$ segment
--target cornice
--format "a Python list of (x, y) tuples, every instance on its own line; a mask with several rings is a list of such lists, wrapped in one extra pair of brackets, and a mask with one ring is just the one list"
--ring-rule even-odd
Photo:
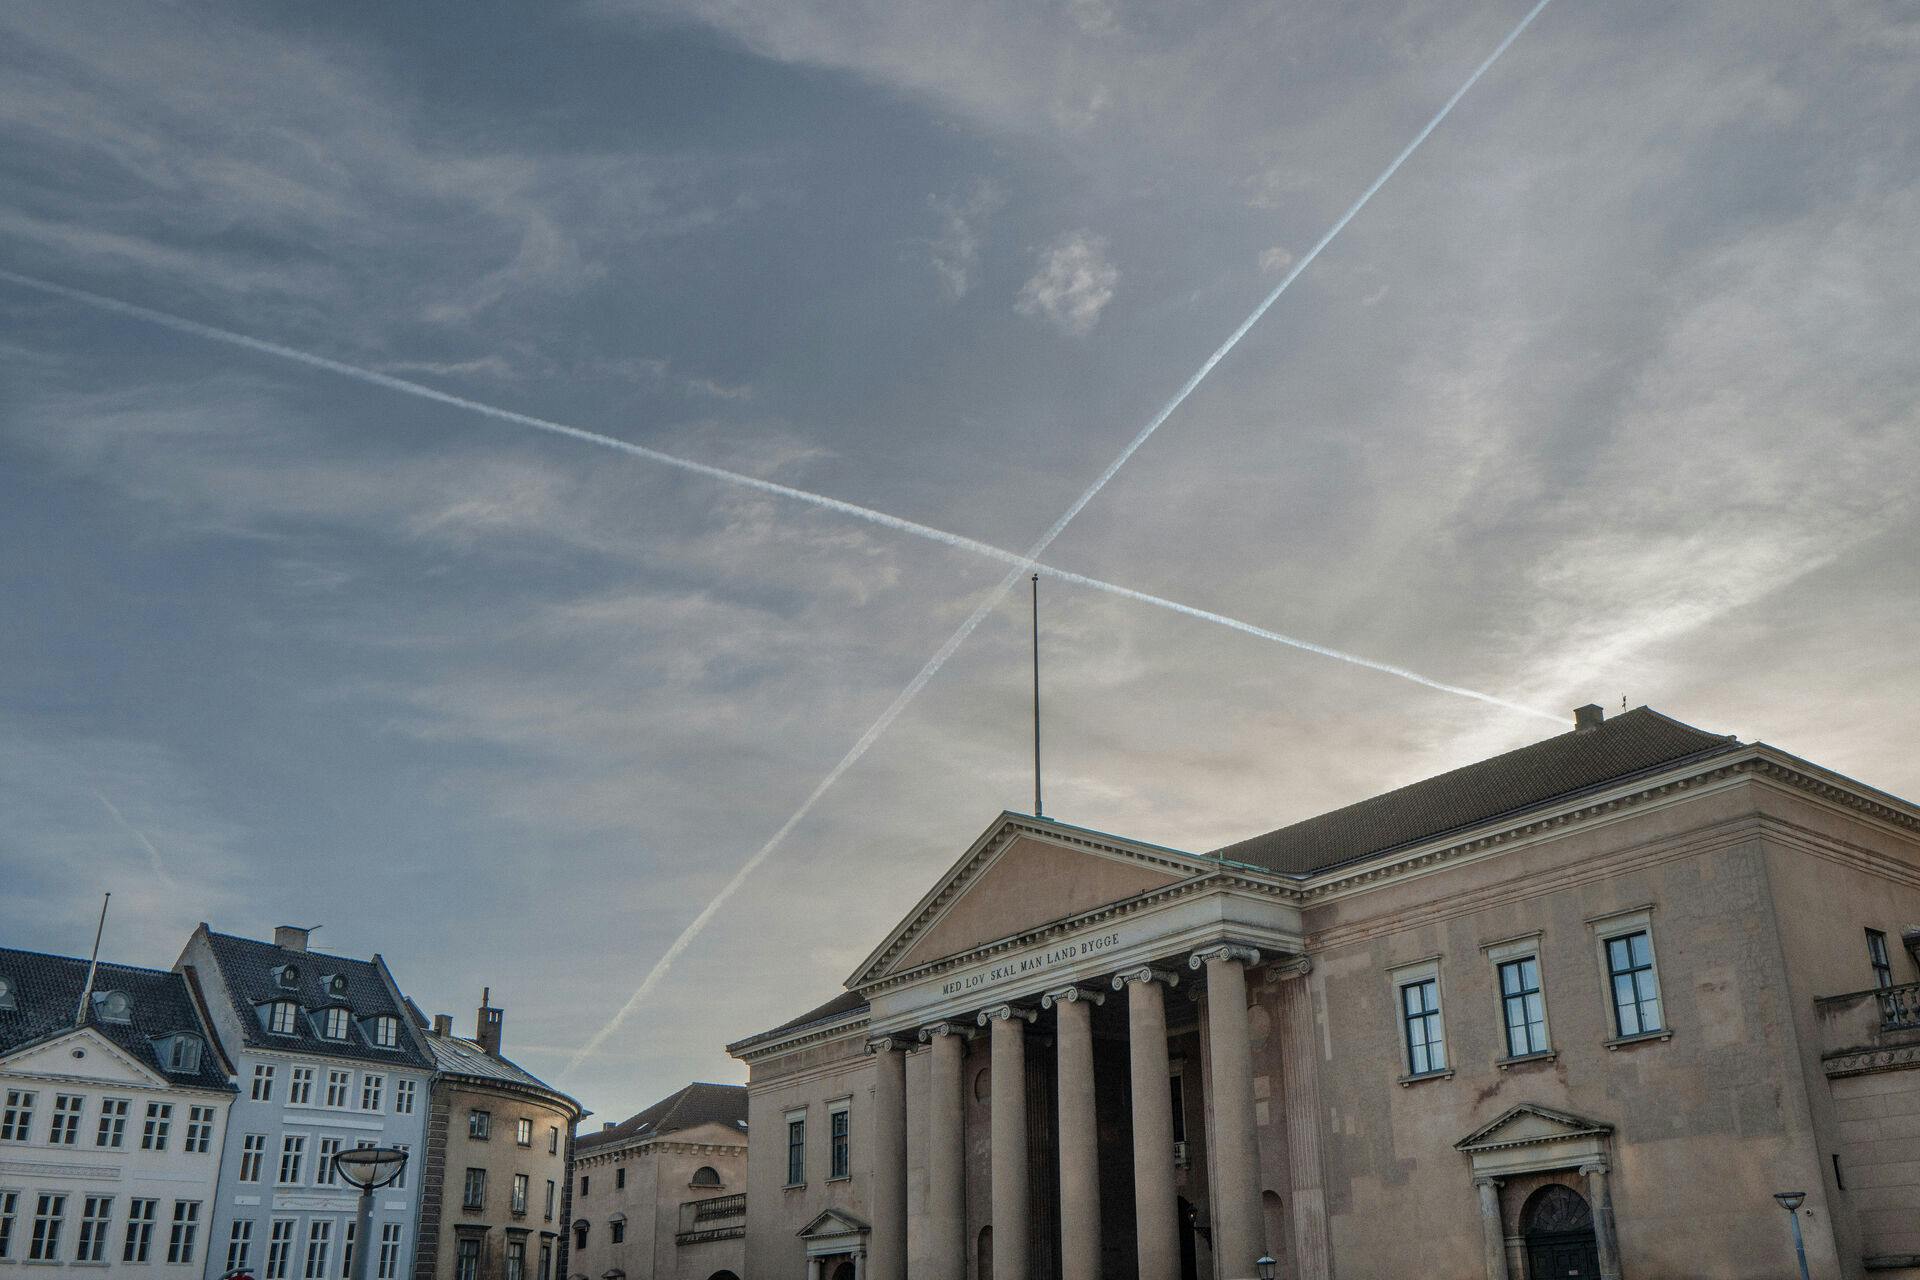
[(1920, 1044), (1888, 1049), (1878, 1049), (1837, 1055), (1823, 1059), (1823, 1072), (1829, 1079), (1899, 1070), (1920, 1069)]
[(736, 1059), (751, 1064), (771, 1054), (788, 1052), (848, 1035), (867, 1026), (870, 1020), (869, 1012), (859, 1011), (826, 1022), (793, 1029), (790, 1033), (762, 1033), (762, 1037), (749, 1037), (726, 1046), (726, 1052)]
[(454, 1071), (439, 1071), (433, 1075), (432, 1084), (474, 1092), (532, 1098), (552, 1106), (576, 1121), (588, 1113), (578, 1101), (547, 1087)]

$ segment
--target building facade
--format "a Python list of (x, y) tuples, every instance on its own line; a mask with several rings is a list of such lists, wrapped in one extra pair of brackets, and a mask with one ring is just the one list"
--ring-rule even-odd
[[(237, 1089), (210, 1227), (208, 1277), (241, 1267), (263, 1280), (346, 1276), (354, 1248), (371, 1248), (369, 1275), (380, 1280), (401, 1280), (412, 1268), (433, 1059), (381, 957), (366, 961), (310, 951), (307, 929), (279, 927), (272, 943), (213, 932), (203, 923), (187, 943), (175, 969), (198, 976), (215, 1030), (232, 1062)], [(358, 1192), (336, 1174), (332, 1158), (339, 1150), (361, 1146), (396, 1147), (410, 1155), (399, 1181), (377, 1192), (371, 1240), (354, 1240)]]
[(188, 975), (101, 963), (89, 978), (88, 960), (0, 948), (0, 1274), (40, 1266), (108, 1268), (123, 1274), (189, 1278), (202, 1275), (210, 1248), (210, 1222), (233, 1092), (221, 1056)]
[(750, 1067), (747, 1273), (757, 1280), (1245, 1279), (1268, 1254), (1282, 1277), (1778, 1277), (1794, 1272), (1792, 1234), (1775, 1192), (1805, 1192), (1797, 1215), (1815, 1277), (1920, 1276), (1920, 970), (1904, 941), (1920, 918), (1920, 809), (1772, 748), (1700, 731), (1643, 708), (1607, 720), (1588, 706), (1570, 733), (1202, 855), (1020, 815), (1002, 814), (860, 967), (835, 1002), (729, 1048)]
[(578, 1138), (573, 1165), (570, 1277), (574, 1280), (738, 1280), (745, 1275), (745, 1236), (747, 1216), (747, 1091), (741, 1086), (693, 1083), (630, 1118)]
[(420, 1196), (420, 1220), (414, 1280), (556, 1280), (567, 1275), (565, 1194), (577, 1123), (584, 1113), (579, 1104), (501, 1055), (504, 1014), (484, 993), (472, 1039), (454, 1036), (448, 1015), (438, 1015), (426, 1037), (436, 1068), (432, 1086)]

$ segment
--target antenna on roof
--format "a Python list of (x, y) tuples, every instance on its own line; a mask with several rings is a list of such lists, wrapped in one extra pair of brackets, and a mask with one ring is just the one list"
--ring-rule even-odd
[(1033, 724), (1034, 756), (1034, 817), (1043, 817), (1041, 757), (1041, 727), (1038, 617), (1038, 586), (1039, 576), (1036, 571), (1031, 578), (1032, 588)]
[(97, 971), (98, 954), (104, 929), (104, 924), (111, 895), (110, 891), (105, 893), (84, 986), (77, 1005), (74, 1026), (79, 1027), (85, 1024), (87, 1010)]

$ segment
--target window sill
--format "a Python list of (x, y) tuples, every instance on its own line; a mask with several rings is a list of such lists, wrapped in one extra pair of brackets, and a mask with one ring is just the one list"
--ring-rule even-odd
[(783, 1190), (790, 1191), (804, 1190), (808, 1184), (803, 1181), (798, 1183), (789, 1183), (784, 1185)]
[(1610, 1052), (1623, 1048), (1649, 1043), (1664, 1042), (1672, 1038), (1673, 1032), (1670, 1027), (1657, 1031), (1640, 1033), (1635, 1035), (1612, 1038), (1604, 1042), (1605, 1048)]
[(834, 1183), (851, 1181), (851, 1174), (829, 1177), (826, 1181), (830, 1184)]
[(1505, 1057), (1496, 1060), (1495, 1064), (1502, 1072), (1518, 1066), (1523, 1067), (1529, 1065), (1551, 1063), (1558, 1058), (1558, 1050), (1547, 1050), (1534, 1053)]
[(1454, 1077), (1455, 1071), (1451, 1068), (1403, 1076), (1398, 1078), (1397, 1082), (1402, 1088), (1431, 1081), (1447, 1080)]

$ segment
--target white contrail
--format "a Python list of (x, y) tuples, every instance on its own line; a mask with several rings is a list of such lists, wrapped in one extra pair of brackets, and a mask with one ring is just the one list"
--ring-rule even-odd
[(116, 823), (139, 843), (148, 855), (154, 875), (170, 889), (177, 889), (178, 885), (167, 871), (157, 850), (146, 836), (126, 820), (116, 806), (96, 787), (91, 789), (96, 798)]
[[(1276, 632), (1251, 623), (1094, 578), (1040, 564), (1020, 553), (861, 505), (681, 457), (588, 430), (443, 392), (433, 387), (59, 283), (0, 269), (0, 280), (198, 336), (315, 367), (356, 380), (570, 438), (727, 483), (783, 497), (1014, 566), (1010, 581), (1035, 567), (1048, 577), (1168, 610), (1276, 642), (1413, 681), (1427, 687), (1558, 722), (1559, 717), (1488, 694), (1438, 681), (1403, 668)], [(1058, 527), (1044, 540), (1049, 543), (1058, 533)]]
[[(673, 942), (623, 1007), (583, 1045), (565, 1069), (570, 1073), (614, 1033), (736, 891), (840, 777), (859, 760), (1018, 580), (1037, 567), (1038, 558), (1238, 343), (1300, 274), (1360, 211), (1552, 0), (1539, 0), (1374, 181), (1228, 338), (1216, 349), (1162, 409), (999, 582), (806, 799), (798, 811), (729, 880)], [(1254, 634), (1263, 630), (1242, 626)]]

